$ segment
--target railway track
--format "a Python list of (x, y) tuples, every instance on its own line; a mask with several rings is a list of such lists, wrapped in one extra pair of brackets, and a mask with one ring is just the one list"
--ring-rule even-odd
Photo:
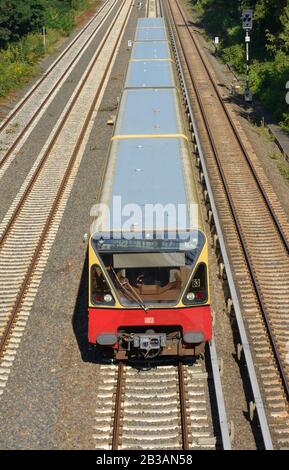
[(12, 363), (16, 355), (49, 253), (54, 239), (85, 148), (86, 140), (91, 130), (94, 115), (99, 104), (132, 8), (132, 0), (123, 0), (120, 4), (115, 16), (94, 55), (82, 79), (66, 107), (48, 141), (43, 149), (7, 215), (0, 226), (0, 348), (0, 395), (2, 395), (8, 379)]
[(11, 163), (17, 156), (21, 148), (55, 97), (60, 88), (68, 78), (70, 73), (77, 65), (85, 52), (110, 16), (113, 18), (113, 12), (120, 0), (107, 0), (88, 23), (65, 49), (11, 112), (7, 117), (0, 125), (0, 179)]
[[(93, 435), (96, 449), (128, 450), (173, 450), (188, 450), (215, 449), (217, 445), (229, 449), (231, 445), (225, 416), (225, 426), (220, 424), (223, 441), (220, 436), (217, 442), (211, 415), (211, 401), (209, 389), (210, 376), (203, 359), (189, 365), (180, 363), (163, 365), (147, 364), (144, 369), (129, 366), (123, 363), (116, 365), (101, 365), (99, 378), (94, 431)], [(221, 396), (223, 391), (218, 387), (218, 391)]]
[[(228, 250), (241, 305), (242, 313), (254, 352), (254, 361), (261, 383), (266, 406), (266, 414), (278, 448), (289, 447), (288, 384), (289, 366), (288, 362), (289, 330), (289, 261), (288, 254), (289, 224), (277, 199), (242, 131), (239, 124), (226, 103), (226, 97), (219, 89), (208, 61), (203, 54), (179, 0), (173, 2), (169, 1), (166, 11), (172, 21), (174, 33), (177, 39), (189, 97), (204, 155), (206, 168), (209, 176), (222, 226), (222, 230)], [(206, 191), (209, 219), (213, 215)], [(204, 181), (204, 168), (200, 168), (200, 177)], [(221, 264), (221, 275), (225, 275)]]
[(161, 8), (159, 0), (147, 0), (146, 3), (146, 17), (150, 18), (162, 16)]

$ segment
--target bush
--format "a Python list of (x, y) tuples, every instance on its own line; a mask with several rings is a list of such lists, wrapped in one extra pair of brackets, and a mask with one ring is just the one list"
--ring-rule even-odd
[(221, 55), (224, 61), (229, 64), (233, 65), (234, 69), (239, 73), (245, 73), (246, 70), (245, 61), (246, 60), (244, 47), (241, 45), (237, 44), (232, 46), (224, 48), (221, 53)]
[(252, 88), (254, 93), (260, 100), (271, 112), (273, 116), (276, 120), (281, 120), (288, 110), (288, 106), (285, 99), (286, 97), (286, 91), (285, 86), (289, 76), (289, 58), (280, 50), (276, 55), (273, 61), (264, 62), (262, 63), (255, 61), (251, 68), (250, 79)]
[(284, 130), (288, 132), (289, 132), (289, 114), (287, 113), (283, 113), (283, 118), (281, 122), (280, 123), (280, 124), (283, 129)]
[(43, 53), (43, 48), (40, 35), (29, 34), (26, 38), (17, 43), (10, 44), (6, 50), (1, 51), (0, 56), (0, 96), (5, 96), (8, 92), (17, 88), (25, 83), (35, 72), (35, 62)]
[(74, 15), (73, 11), (68, 9), (65, 4), (61, 7), (54, 5), (50, 6), (45, 13), (45, 24), (47, 28), (55, 29), (61, 31), (64, 35), (68, 35), (71, 32), (75, 25)]
[(32, 75), (33, 71), (33, 67), (28, 64), (16, 62), (12, 63), (6, 64), (1, 63), (0, 68), (0, 96), (4, 96), (10, 91), (20, 86)]

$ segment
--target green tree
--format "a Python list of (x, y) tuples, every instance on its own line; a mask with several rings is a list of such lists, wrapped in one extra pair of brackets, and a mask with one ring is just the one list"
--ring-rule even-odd
[(31, 32), (40, 31), (44, 24), (53, 29), (53, 28), (64, 31), (66, 33), (70, 32), (74, 25), (74, 18), (73, 9), (78, 7), (81, 2), (78, 0), (70, 1), (72, 0), (0, 0), (0, 48), (5, 47), (9, 42), (17, 40)]
[(192, 3), (199, 14), (201, 23), (210, 35), (217, 35), (221, 37), (221, 55), (226, 62), (232, 64), (239, 73), (244, 73), (245, 58), (244, 35), (241, 22), (241, 13), (244, 8), (252, 8), (254, 12), (254, 22), (251, 34), (251, 43), (250, 47), (252, 63), (251, 68), (251, 83), (254, 92), (259, 98), (272, 112), (276, 119), (281, 120), (283, 115), (288, 127), (289, 119), (288, 106), (285, 101), (285, 85), (289, 78), (289, 0), (192, 0)]
[(0, 0), (0, 47), (3, 47), (10, 40), (11, 34), (11, 28), (10, 19), (12, 15), (12, 5), (10, 0)]

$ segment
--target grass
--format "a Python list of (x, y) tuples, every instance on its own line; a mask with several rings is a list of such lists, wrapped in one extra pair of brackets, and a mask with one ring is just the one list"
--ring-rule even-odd
[(270, 142), (274, 142), (274, 138), (272, 134), (271, 134), (269, 130), (266, 126), (264, 120), (261, 120), (260, 124), (254, 124), (254, 128), (257, 133), (258, 134), (264, 139)]
[(289, 184), (289, 164), (284, 158), (281, 152), (279, 151), (273, 151), (268, 155), (270, 159), (275, 161), (277, 166), (280, 173), (285, 179), (288, 184)]
[(286, 180), (289, 185), (289, 167), (288, 163), (284, 162), (279, 162), (278, 166), (279, 170), (282, 175)]
[(75, 20), (77, 23), (82, 16), (82, 15), (99, 4), (99, 0), (82, 0), (78, 8), (79, 9), (75, 11)]
[(6, 129), (5, 133), (8, 134), (12, 134), (19, 128), (19, 124), (17, 123), (15, 123), (12, 125), (7, 129)]
[(273, 160), (278, 160), (280, 157), (280, 153), (275, 151), (273, 151), (273, 152), (269, 154), (269, 158)]

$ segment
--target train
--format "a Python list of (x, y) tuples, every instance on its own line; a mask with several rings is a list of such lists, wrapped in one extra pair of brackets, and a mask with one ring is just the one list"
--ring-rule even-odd
[(188, 130), (185, 123), (177, 77), (166, 26), (163, 18), (140, 18), (138, 20), (129, 63), (112, 135), (88, 246), (89, 291), (88, 308), (88, 345), (105, 356), (117, 360), (157, 358), (161, 356), (188, 357), (203, 353), (205, 345), (212, 337), (209, 279), (208, 246), (193, 172)]

